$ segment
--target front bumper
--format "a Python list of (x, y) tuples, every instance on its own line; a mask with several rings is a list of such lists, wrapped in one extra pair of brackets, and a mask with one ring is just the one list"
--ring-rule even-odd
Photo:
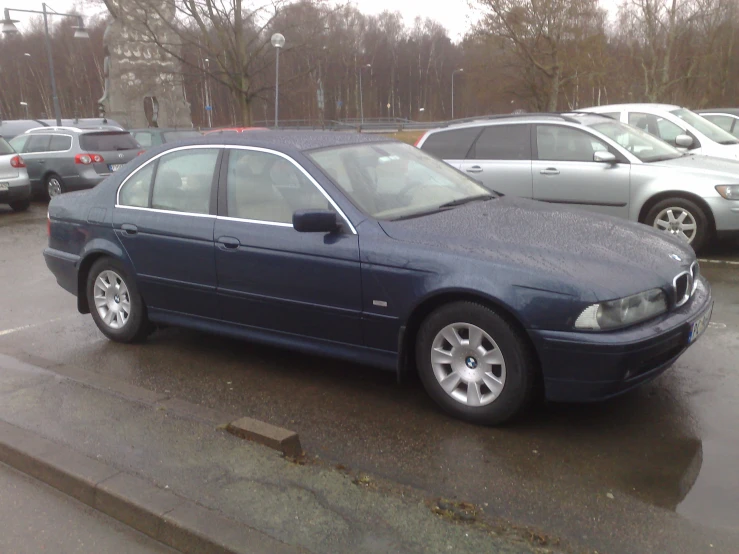
[(694, 295), (688, 303), (654, 320), (620, 331), (597, 333), (544, 331), (529, 331), (540, 359), (547, 400), (566, 402), (585, 402), (602, 400), (621, 394), (655, 378), (669, 368), (689, 346), (688, 342), (692, 324), (712, 307), (713, 301), (709, 283), (700, 276)]

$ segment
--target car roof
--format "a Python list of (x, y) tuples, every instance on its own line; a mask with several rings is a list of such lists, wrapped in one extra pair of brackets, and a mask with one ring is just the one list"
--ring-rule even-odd
[(44, 134), (67, 133), (71, 132), (82, 134), (92, 132), (109, 131), (126, 133), (129, 132), (120, 127), (109, 125), (98, 125), (96, 126), (75, 127), (71, 126), (60, 126), (38, 127), (29, 129), (24, 133), (29, 134)]
[(148, 128), (141, 128), (129, 129), (129, 132), (170, 132), (187, 131), (191, 131), (200, 132), (199, 130), (191, 127), (170, 128), (150, 127)]
[(432, 133), (455, 129), (486, 126), (513, 122), (522, 124), (531, 123), (563, 122), (581, 124), (583, 116), (594, 116), (600, 118), (611, 119), (599, 114), (580, 112), (564, 112), (560, 113), (546, 112), (544, 113), (529, 113), (507, 114), (500, 114), (478, 117), (452, 123), (445, 127), (441, 127), (430, 131)]
[(711, 109), (706, 109), (694, 110), (699, 114), (720, 114), (739, 115), (739, 108), (713, 108)]
[(622, 104), (616, 104), (596, 106), (581, 109), (581, 111), (586, 111), (601, 112), (605, 111), (638, 110), (640, 109), (645, 110), (671, 111), (682, 108), (681, 106), (675, 105), (655, 103), (626, 103)]
[(201, 138), (195, 138), (179, 143), (179, 145), (214, 144), (250, 146), (261, 147), (280, 150), (291, 150), (306, 151), (335, 146), (384, 142), (401, 142), (383, 135), (351, 132), (331, 131), (254, 130), (241, 133), (229, 133), (205, 135)]

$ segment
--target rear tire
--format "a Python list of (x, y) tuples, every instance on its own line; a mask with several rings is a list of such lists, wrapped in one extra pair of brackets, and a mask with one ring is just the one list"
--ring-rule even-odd
[(666, 199), (659, 202), (652, 207), (646, 216), (645, 223), (657, 229), (671, 234), (687, 241), (696, 252), (702, 248), (711, 235), (709, 220), (703, 209), (694, 202), (684, 198), (676, 197)]
[(537, 372), (536, 363), (529, 346), (511, 324), (490, 308), (477, 303), (464, 301), (447, 304), (433, 311), (421, 325), (416, 342), (416, 358), (420, 377), (429, 395), (447, 412), (460, 419), (479, 424), (496, 425), (512, 419), (527, 407), (533, 396)]
[(20, 212), (28, 210), (31, 204), (30, 199), (25, 199), (20, 201), (10, 202), (9, 204), (12, 210), (16, 212)]
[(105, 257), (95, 261), (88, 274), (86, 290), (88, 304), (92, 317), (100, 331), (110, 339), (117, 342), (128, 343), (144, 340), (154, 329), (147, 316), (146, 307), (138, 291), (135, 280), (130, 277), (122, 263), (114, 259)]
[(44, 178), (44, 188), (46, 196), (49, 200), (54, 197), (62, 194), (66, 192), (66, 188), (61, 177), (57, 174), (51, 173)]

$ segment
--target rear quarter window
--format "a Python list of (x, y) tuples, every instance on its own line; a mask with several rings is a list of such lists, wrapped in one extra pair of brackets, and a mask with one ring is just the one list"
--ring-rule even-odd
[(0, 155), (6, 155), (11, 154), (15, 152), (13, 148), (10, 145), (4, 138), (0, 137)]
[(100, 133), (87, 133), (80, 135), (79, 140), (81, 148), (86, 151), (91, 152), (127, 150), (137, 149), (141, 147), (135, 140), (129, 132), (102, 132)]
[(470, 128), (440, 131), (429, 135), (421, 146), (422, 150), (441, 159), (449, 160), (458, 159), (465, 159), (467, 154), (476, 138), (482, 131), (483, 127), (473, 127)]

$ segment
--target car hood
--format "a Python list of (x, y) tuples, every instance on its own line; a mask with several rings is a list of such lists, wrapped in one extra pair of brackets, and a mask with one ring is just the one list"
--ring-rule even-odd
[(392, 239), (439, 249), (462, 256), (471, 256), (478, 260), (482, 257), (496, 264), (531, 275), (531, 283), (519, 283), (523, 286), (531, 286), (542, 278), (562, 284), (558, 293), (583, 287), (590, 290), (598, 301), (622, 297), (653, 288), (670, 286), (675, 276), (689, 267), (695, 258), (692, 248), (676, 238), (638, 223), (567, 207), (552, 208), (550, 204), (506, 196), (483, 202), (476, 202), (428, 215), (404, 220), (379, 222), (381, 226)]
[(681, 171), (693, 171), (703, 176), (709, 176), (720, 178), (729, 179), (728, 183), (739, 182), (739, 160), (710, 156), (696, 155), (690, 154), (679, 158), (646, 164), (653, 167), (665, 167)]

